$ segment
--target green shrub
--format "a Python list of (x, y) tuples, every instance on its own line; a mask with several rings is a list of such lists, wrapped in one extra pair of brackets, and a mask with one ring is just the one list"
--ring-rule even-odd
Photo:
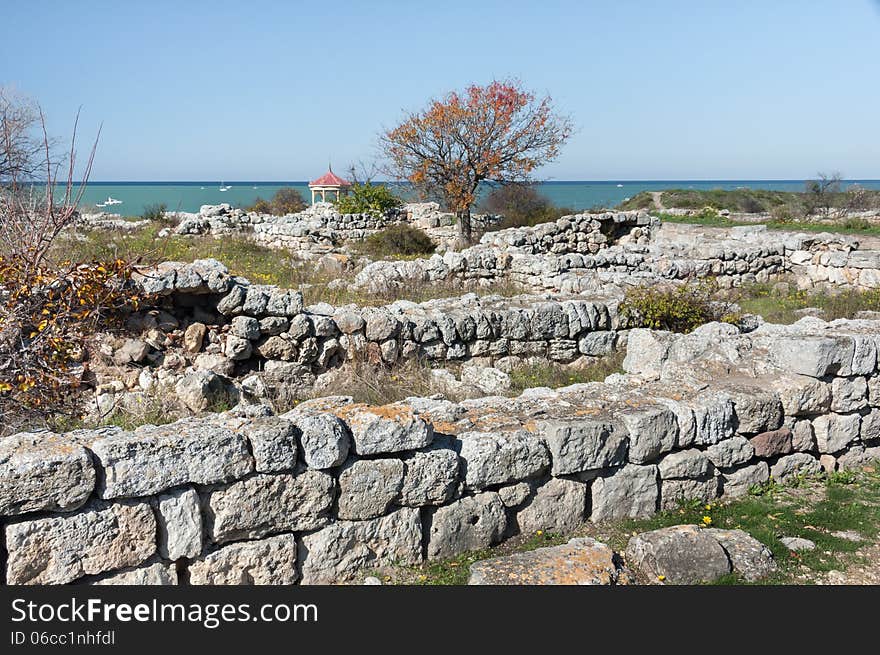
[(271, 214), (281, 216), (288, 214), (297, 213), (306, 209), (306, 202), (300, 193), (295, 188), (285, 187), (277, 190), (273, 196), (271, 202)]
[(345, 196), (340, 197), (336, 204), (338, 211), (343, 214), (354, 214), (365, 213), (377, 217), (383, 216), (391, 210), (398, 208), (402, 205), (402, 200), (398, 197), (385, 185), (374, 185), (368, 182), (363, 184), (356, 183), (349, 189), (349, 193)]
[(258, 196), (255, 200), (254, 203), (247, 208), (247, 211), (252, 212), (263, 214), (272, 214), (272, 206), (270, 202)]
[(166, 204), (162, 203), (153, 203), (155, 204), (146, 205), (142, 214), (142, 219), (158, 222), (165, 222), (165, 214), (167, 210)]
[(421, 230), (405, 224), (397, 224), (369, 236), (360, 244), (359, 250), (374, 258), (425, 255), (433, 253), (435, 249), (435, 245), (427, 234)]
[(636, 287), (627, 291), (624, 301), (620, 305), (620, 315), (628, 327), (641, 327), (687, 333), (703, 324), (714, 321), (736, 323), (738, 316), (732, 313), (730, 304), (716, 301), (712, 298), (717, 289), (714, 284), (703, 282), (699, 283), (688, 283), (668, 288), (646, 287)]

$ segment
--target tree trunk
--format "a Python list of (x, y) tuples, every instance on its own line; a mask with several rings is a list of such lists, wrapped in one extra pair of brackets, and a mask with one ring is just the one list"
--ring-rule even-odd
[(470, 207), (457, 212), (457, 216), (459, 229), (459, 234), (468, 245), (472, 244), (472, 232)]

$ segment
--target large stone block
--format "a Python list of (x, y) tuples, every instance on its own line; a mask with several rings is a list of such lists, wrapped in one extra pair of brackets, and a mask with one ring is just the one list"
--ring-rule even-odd
[(243, 539), (255, 539), (277, 532), (314, 530), (323, 526), (329, 521), (328, 515), (333, 502), (336, 481), (328, 474), (313, 470), (306, 470), (296, 474), (260, 474), (208, 493), (205, 504), (206, 522), (209, 536), (214, 542), (219, 543)]
[(821, 469), (818, 460), (814, 457), (806, 453), (795, 453), (781, 458), (771, 467), (770, 472), (771, 477), (778, 482), (784, 483), (792, 477), (800, 475), (814, 475), (819, 473)]
[(543, 548), (475, 562), (470, 568), (469, 585), (605, 585), (615, 584), (621, 575), (615, 554), (610, 547), (591, 538), (576, 538), (563, 545)]
[(248, 541), (224, 546), (193, 562), (189, 567), (189, 582), (193, 585), (292, 585), (299, 579), (297, 564), (297, 544), (293, 534), (283, 534), (256, 541)]
[(6, 584), (64, 584), (85, 576), (98, 574), (140, 564), (156, 553), (156, 521), (149, 503), (128, 501), (114, 502), (95, 501), (71, 514), (9, 523), (5, 528), (5, 541), (7, 553)]
[(457, 489), (459, 476), (459, 458), (455, 450), (436, 443), (430, 447), (416, 452), (404, 458), (405, 471), (400, 496), (400, 505), (415, 507), (430, 505), (441, 505), (453, 499)]
[(303, 537), (300, 553), (302, 584), (326, 584), (350, 580), (361, 570), (389, 565), (413, 565), (421, 561), (421, 526), (419, 510), (414, 508), (402, 508), (389, 515), (365, 521), (338, 521), (316, 532)]
[(187, 483), (208, 484), (223, 482), (242, 477), (253, 470), (253, 462), (244, 437), (218, 425), (204, 421), (190, 420), (162, 426), (145, 426), (132, 432), (124, 432), (96, 439), (90, 446), (104, 471), (103, 484), (98, 488), (101, 498), (131, 497), (148, 495)]
[(681, 478), (703, 478), (711, 474), (713, 470), (713, 466), (710, 460), (704, 452), (696, 449), (689, 449), (669, 454), (660, 461), (658, 469), (662, 479)]
[(820, 453), (835, 453), (844, 449), (851, 443), (859, 438), (861, 418), (858, 414), (835, 414), (831, 413), (817, 417), (813, 421), (813, 428), (816, 440)]
[(821, 378), (851, 368), (854, 352), (854, 344), (852, 338), (808, 335), (780, 335), (771, 340), (769, 346), (771, 357), (776, 364), (785, 371), (817, 378)]
[(312, 413), (298, 416), (287, 415), (300, 430), (300, 440), (303, 452), (303, 457), (308, 467), (316, 469), (326, 469), (340, 465), (345, 461), (350, 449), (350, 438), (347, 426), (335, 415), (327, 413)]
[(748, 440), (740, 436), (734, 436), (733, 438), (725, 440), (711, 446), (706, 450), (706, 454), (715, 466), (719, 468), (726, 468), (736, 466), (747, 462), (753, 458), (755, 454), (755, 449)]
[(475, 496), (466, 496), (448, 505), (438, 508), (432, 515), (427, 551), (428, 559), (439, 559), (451, 557), (464, 552), (482, 549), (499, 542), (502, 538), (507, 525), (505, 508), (498, 494), (494, 492), (486, 492)]
[(156, 585), (178, 585), (178, 576), (175, 566), (160, 562), (156, 562), (152, 564), (107, 575), (96, 580), (92, 584), (101, 586), (108, 585), (133, 585), (137, 586)]
[(636, 464), (642, 464), (654, 461), (660, 454), (670, 451), (675, 447), (678, 435), (678, 428), (675, 413), (667, 407), (661, 405), (651, 406), (640, 405), (617, 413), (617, 416), (626, 428), (629, 436), (629, 461)]
[(720, 493), (720, 476), (710, 475), (697, 479), (663, 479), (661, 486), (661, 508), (668, 510), (675, 509), (685, 502), (696, 501), (705, 502), (717, 498)]
[(279, 417), (270, 416), (253, 419), (249, 421), (242, 427), (241, 432), (248, 438), (254, 458), (256, 471), (266, 473), (278, 472), (295, 469), (297, 460), (297, 437), (298, 431), (292, 422)]
[(658, 468), (656, 465), (642, 466), (630, 464), (610, 474), (597, 478), (591, 485), (592, 511), (590, 518), (592, 522), (628, 518), (641, 518), (653, 515), (658, 510), (659, 492)]
[(617, 466), (625, 463), (628, 450), (628, 436), (624, 430), (607, 419), (586, 416), (571, 419), (545, 420), (536, 422), (536, 432), (546, 442), (551, 454), (551, 472), (556, 476)]
[(868, 393), (867, 382), (864, 377), (852, 377), (850, 378), (835, 378), (832, 382), (832, 394), (831, 411), (841, 413), (857, 411), (868, 405)]
[(68, 438), (52, 433), (21, 433), (0, 440), (0, 516), (16, 515), (38, 511), (70, 511), (82, 505), (92, 492), (95, 486), (96, 475), (89, 454), (85, 449)]
[(404, 474), (404, 463), (398, 459), (372, 459), (368, 460), (354, 460), (345, 465), (339, 473), (338, 517), (341, 519), (360, 520), (377, 517), (387, 513), (388, 509), (400, 496)]
[(391, 404), (382, 406), (350, 405), (337, 410), (337, 415), (347, 423), (352, 435), (354, 452), (360, 456), (420, 449), (430, 444), (433, 438), (433, 427), (419, 416), (409, 407), (403, 404)]
[(530, 501), (516, 514), (516, 520), (521, 533), (527, 534), (542, 530), (565, 533), (573, 531), (585, 521), (588, 490), (588, 485), (581, 482), (559, 478), (553, 478), (536, 489)]
[(165, 558), (173, 561), (182, 558), (192, 558), (198, 556), (202, 549), (202, 520), (198, 493), (192, 488), (184, 488), (159, 496), (157, 503), (157, 514), (159, 533), (159, 553)]
[(546, 470), (550, 464), (550, 456), (544, 443), (534, 435), (526, 430), (512, 432), (469, 432), (461, 434), (458, 438), (456, 444), (461, 461), (461, 468), (467, 488), (473, 490), (481, 490), (491, 486), (507, 484), (534, 477)]
[(790, 374), (761, 379), (762, 384), (766, 384), (778, 394), (785, 416), (806, 416), (820, 414), (829, 410), (831, 401), (831, 384), (808, 376)]
[(744, 434), (752, 434), (777, 429), (782, 425), (783, 415), (783, 407), (779, 397), (774, 391), (765, 391), (755, 387), (751, 387), (743, 389), (726, 389), (726, 393), (733, 399), (736, 418), (737, 431)]
[(746, 495), (752, 487), (768, 482), (770, 476), (769, 465), (764, 461), (760, 461), (754, 464), (748, 464), (731, 469), (723, 471), (722, 476), (722, 491), (725, 496), (730, 497), (737, 497)]
[(730, 573), (732, 567), (726, 552), (717, 540), (708, 533), (693, 525), (683, 525), (664, 528), (640, 534), (631, 538), (626, 549), (627, 562), (652, 582), (660, 578), (674, 584), (693, 584), (712, 581)]

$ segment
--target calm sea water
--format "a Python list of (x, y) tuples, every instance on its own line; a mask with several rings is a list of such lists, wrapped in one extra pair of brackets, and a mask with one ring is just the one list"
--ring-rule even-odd
[[(298, 189), (306, 200), (311, 200), (306, 182), (224, 182), (229, 190), (221, 191), (221, 181), (206, 182), (90, 182), (84, 192), (80, 208), (86, 211), (91, 208), (129, 216), (139, 216), (147, 206), (163, 202), (169, 210), (196, 212), (201, 205), (225, 203), (242, 207), (252, 204), (257, 197), (269, 198), (281, 187), (293, 187)], [(538, 185), (540, 191), (557, 206), (575, 209), (587, 209), (598, 206), (613, 206), (642, 191), (656, 191), (675, 188), (703, 190), (747, 188), (786, 191), (803, 191), (804, 180), (766, 181), (750, 180), (699, 181), (677, 180), (673, 181), (570, 181), (546, 182)], [(856, 183), (866, 188), (880, 190), (880, 180), (849, 180), (843, 186)], [(109, 198), (119, 200), (122, 204), (114, 204), (99, 208), (95, 205), (105, 202)]]

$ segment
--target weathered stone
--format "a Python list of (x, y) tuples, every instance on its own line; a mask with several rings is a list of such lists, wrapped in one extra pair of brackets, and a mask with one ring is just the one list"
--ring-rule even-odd
[(219, 543), (243, 539), (254, 539), (278, 532), (313, 530), (326, 525), (334, 497), (335, 481), (330, 475), (314, 470), (306, 470), (297, 474), (260, 474), (211, 492), (207, 496), (205, 503), (206, 521), (209, 535), (214, 542)]
[(724, 471), (722, 477), (722, 488), (724, 495), (731, 497), (739, 497), (747, 494), (752, 487), (768, 482), (770, 476), (768, 464), (764, 461), (759, 461), (758, 463), (745, 465), (731, 470)]
[(261, 336), (260, 323), (257, 319), (250, 316), (236, 316), (230, 321), (231, 333), (236, 336), (246, 340), (256, 340)]
[(160, 495), (157, 502), (157, 515), (159, 542), (159, 552), (161, 556), (172, 561), (182, 558), (192, 558), (198, 556), (202, 549), (202, 521), (198, 495), (194, 488), (184, 488)]
[(795, 452), (805, 452), (814, 450), (816, 443), (812, 424), (810, 420), (805, 419), (795, 421), (791, 429), (792, 433), (792, 447)]
[(245, 297), (241, 312), (250, 316), (259, 318), (265, 315), (269, 298), (264, 289), (258, 286), (252, 285), (247, 288)]
[(226, 295), (218, 301), (217, 307), (217, 311), (222, 314), (228, 316), (241, 313), (247, 291), (245, 286), (237, 285), (232, 287)]
[(69, 511), (77, 508), (85, 502), (95, 487), (96, 474), (90, 456), (84, 448), (65, 437), (52, 433), (19, 433), (0, 440), (0, 516), (16, 515), (37, 511)]
[(788, 374), (762, 379), (762, 383), (767, 384), (779, 395), (785, 416), (803, 416), (819, 414), (828, 411), (831, 401), (831, 385), (827, 383), (808, 376)]
[(670, 453), (659, 462), (659, 472), (662, 479), (679, 478), (702, 478), (710, 475), (713, 469), (712, 464), (707, 456), (701, 451), (693, 449)]
[(591, 521), (595, 522), (626, 518), (644, 518), (657, 512), (659, 497), (658, 469), (656, 465), (640, 466), (630, 464), (609, 475), (604, 475), (596, 479), (591, 486), (592, 506)]
[(161, 562), (157, 562), (152, 564), (108, 575), (92, 582), (92, 584), (101, 586), (106, 585), (134, 585), (138, 586), (155, 585), (178, 585), (178, 576), (175, 567)]
[(9, 523), (5, 528), (5, 544), (7, 553), (6, 572), (6, 584), (64, 584), (85, 576), (137, 565), (146, 560), (156, 552), (156, 521), (149, 503), (124, 501), (111, 503), (96, 501), (71, 514)]
[(718, 540), (704, 530), (692, 525), (679, 525), (640, 534), (631, 538), (626, 548), (627, 564), (639, 570), (651, 582), (662, 578), (672, 584), (693, 584), (712, 581), (730, 573), (732, 569), (728, 556)]
[(868, 397), (867, 380), (863, 377), (854, 377), (850, 378), (835, 378), (832, 382), (832, 394), (831, 411), (841, 413), (857, 411), (868, 405), (867, 395)]
[(661, 376), (663, 364), (666, 360), (673, 337), (671, 333), (638, 328), (630, 330), (627, 340), (627, 353), (622, 365), (626, 372), (638, 375), (647, 380), (657, 380)]
[(792, 433), (789, 428), (784, 427), (779, 429), (761, 433), (751, 438), (749, 442), (753, 449), (755, 457), (767, 458), (785, 454), (791, 453), (793, 449), (792, 440)]
[(620, 569), (614, 552), (606, 545), (588, 537), (572, 539), (565, 545), (543, 548), (475, 562), (470, 567), (469, 585), (609, 585), (617, 583), (620, 576)]
[(281, 316), (267, 316), (259, 321), (259, 329), (260, 333), (272, 336), (275, 336), (287, 331), (290, 327), (290, 323), (288, 319)]
[(565, 533), (570, 532), (584, 523), (588, 489), (585, 483), (559, 478), (553, 478), (546, 483), (538, 487), (528, 504), (517, 513), (516, 519), (521, 533), (527, 534), (542, 530)]
[(429, 559), (442, 559), (464, 552), (488, 547), (500, 541), (506, 528), (507, 522), (504, 506), (498, 494), (494, 492), (486, 492), (475, 496), (466, 496), (448, 505), (440, 507), (433, 513), (428, 541), (427, 555)]
[(266, 417), (249, 420), (240, 430), (247, 438), (250, 444), (255, 463), (255, 470), (262, 473), (278, 472), (292, 469), (296, 466), (297, 458), (297, 430), (293, 423), (283, 418), (277, 417)]
[(616, 339), (616, 333), (611, 331), (599, 331), (595, 332), (591, 332), (579, 339), (578, 344), (578, 350), (582, 355), (599, 357), (607, 355), (613, 352)]
[(804, 475), (811, 475), (819, 473), (821, 469), (816, 458), (806, 453), (795, 453), (781, 458), (771, 467), (770, 474), (773, 479), (779, 482), (783, 483), (793, 476)]
[(296, 361), (298, 352), (295, 342), (281, 335), (277, 336), (271, 336), (257, 346), (256, 350), (263, 358), (285, 361)]
[(190, 353), (198, 353), (201, 349), (207, 332), (207, 328), (205, 324), (200, 322), (195, 322), (188, 326), (184, 333), (183, 340), (184, 349)]
[(827, 414), (816, 418), (812, 422), (818, 448), (820, 453), (835, 453), (842, 450), (859, 437), (861, 419), (858, 414)]
[(706, 450), (706, 454), (711, 461), (716, 467), (723, 468), (731, 467), (748, 462), (755, 456), (755, 449), (748, 440), (740, 436), (735, 436), (730, 439), (725, 440), (711, 446)]
[(531, 484), (524, 482), (518, 483), (502, 487), (498, 491), (500, 497), (506, 508), (516, 508), (523, 504), (530, 495), (532, 491)]
[(695, 433), (694, 444), (699, 445), (711, 445), (733, 436), (735, 428), (735, 415), (733, 402), (727, 394), (708, 392), (699, 395), (692, 400), (688, 400), (685, 404), (693, 410), (695, 423)]
[(794, 552), (803, 551), (810, 551), (816, 549), (816, 544), (810, 540), (798, 537), (781, 537), (779, 540), (785, 547)]
[(415, 507), (430, 505), (441, 505), (450, 501), (455, 496), (459, 473), (459, 458), (454, 450), (435, 444), (428, 448), (417, 452), (404, 459), (405, 471), (400, 496), (400, 505)]
[(546, 446), (536, 437), (523, 429), (522, 431), (502, 433), (471, 432), (460, 434), (456, 444), (460, 457), (463, 477), (469, 490), (480, 490), (491, 486), (511, 483), (539, 475), (550, 465), (550, 458)]
[(778, 569), (769, 548), (753, 537), (742, 530), (726, 530), (713, 528), (703, 530), (718, 541), (729, 557), (733, 571), (745, 580), (751, 582), (755, 582), (768, 576)]
[(309, 467), (315, 469), (325, 469), (334, 467), (343, 463), (348, 455), (350, 447), (350, 439), (347, 427), (337, 416), (327, 413), (314, 413), (289, 418), (299, 428), (304, 460)]
[(415, 414), (411, 408), (403, 404), (391, 404), (377, 407), (364, 405), (349, 405), (337, 411), (338, 415), (346, 422), (351, 432), (354, 452), (360, 456), (420, 449), (430, 444), (433, 438), (433, 427), (423, 419)]
[(462, 366), (461, 377), (462, 384), (472, 386), (484, 393), (490, 395), (502, 395), (511, 388), (511, 380), (508, 374), (496, 368), (470, 365)]
[(220, 375), (208, 370), (197, 370), (193, 371), (187, 371), (181, 379), (175, 384), (175, 392), (178, 398), (193, 412), (201, 412), (218, 405), (228, 400), (228, 394), (224, 380)]
[(751, 434), (777, 429), (782, 425), (783, 411), (781, 402), (777, 394), (771, 391), (763, 391), (754, 387), (727, 389), (726, 393), (733, 399), (736, 418), (737, 432)]
[(253, 463), (244, 437), (222, 427), (195, 420), (187, 420), (161, 426), (143, 426), (132, 432), (123, 432), (98, 438), (89, 445), (104, 471), (103, 482), (99, 489), (100, 497), (105, 498), (144, 496), (187, 483), (209, 484), (227, 481), (244, 476), (253, 470)]
[(720, 477), (715, 475), (709, 475), (696, 479), (663, 479), (661, 485), (661, 509), (671, 510), (677, 508), (683, 503), (697, 500), (701, 502), (707, 502), (718, 497), (720, 493)]
[(233, 334), (229, 334), (226, 339), (223, 351), (224, 355), (231, 360), (236, 361), (242, 361), (250, 358), (253, 352), (253, 347), (251, 341)]
[(127, 339), (120, 348), (115, 351), (113, 357), (115, 363), (120, 366), (123, 366), (130, 363), (140, 363), (146, 358), (150, 350), (150, 346), (139, 339)]
[(267, 315), (291, 318), (299, 314), (303, 311), (303, 297), (301, 291), (272, 289), (269, 294), (265, 311)]
[(302, 584), (324, 584), (350, 580), (361, 570), (389, 565), (413, 565), (421, 561), (421, 523), (418, 509), (402, 508), (389, 515), (365, 521), (338, 521), (317, 532), (302, 537), (301, 560)]
[(770, 354), (777, 365), (787, 371), (816, 378), (837, 374), (842, 369), (850, 366), (853, 360), (854, 346), (852, 340), (844, 337), (832, 337), (808, 335), (781, 335), (770, 342)]
[(193, 585), (292, 585), (299, 579), (297, 564), (297, 545), (294, 535), (283, 534), (261, 540), (236, 543), (224, 546), (191, 563), (189, 567), (189, 582)]
[(608, 420), (589, 417), (580, 417), (569, 420), (548, 420), (536, 422), (537, 434), (546, 442), (551, 454), (551, 473), (556, 476), (622, 465), (626, 460), (628, 445), (628, 438), (625, 432)]
[(660, 454), (672, 450), (676, 443), (678, 430), (675, 413), (670, 409), (661, 405), (633, 407), (617, 413), (617, 417), (622, 421), (629, 435), (629, 461), (636, 464), (641, 464), (654, 461)]
[(339, 473), (339, 481), (338, 515), (339, 519), (358, 520), (373, 518), (386, 514), (390, 506), (399, 498), (404, 477), (404, 463), (398, 459), (372, 459), (370, 460), (354, 460), (345, 465)]
[(880, 409), (875, 409), (866, 415), (862, 416), (860, 428), (860, 437), (863, 442), (872, 442), (880, 439)]

